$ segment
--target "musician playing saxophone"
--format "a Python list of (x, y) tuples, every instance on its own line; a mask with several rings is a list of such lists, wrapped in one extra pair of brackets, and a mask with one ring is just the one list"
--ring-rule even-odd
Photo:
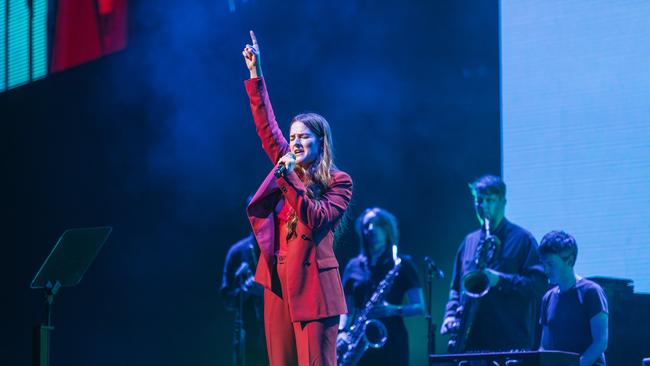
[[(341, 316), (340, 328), (344, 330), (354, 322), (355, 314), (362, 309), (379, 284), (394, 265), (392, 245), (398, 243), (399, 235), (396, 217), (384, 209), (375, 207), (365, 210), (355, 222), (355, 227), (360, 243), (360, 254), (349, 261), (343, 275), (343, 283), (349, 314)], [(424, 315), (423, 292), (417, 272), (409, 256), (400, 255), (401, 263), (398, 274), (387, 293), (384, 301), (372, 308), (369, 317), (380, 320), (385, 326), (387, 331), (387, 341), (381, 348), (368, 348), (357, 365), (409, 365), (408, 335), (402, 317)]]
[(540, 300), (547, 287), (547, 281), (537, 251), (537, 243), (530, 232), (512, 223), (505, 218), (506, 186), (501, 178), (487, 174), (469, 185), (474, 200), (477, 216), (482, 228), (467, 235), (458, 249), (453, 272), (449, 298), (441, 330), (442, 334), (452, 333), (461, 327), (459, 310), (467, 298), (463, 293), (463, 280), (466, 274), (477, 270), (476, 265), (477, 249), (486, 242), (487, 229), (494, 248), (487, 257), (484, 268), (480, 270), (485, 276), (487, 293), (476, 300), (477, 305), (472, 322), (469, 328), (463, 351), (500, 351), (534, 349), (538, 338), (536, 322)]

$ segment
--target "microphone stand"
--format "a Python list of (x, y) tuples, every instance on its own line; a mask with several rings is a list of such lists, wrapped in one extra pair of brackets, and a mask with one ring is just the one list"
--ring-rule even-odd
[(426, 317), (427, 323), (427, 341), (428, 339), (427, 348), (428, 355), (435, 354), (435, 328), (438, 326), (433, 324), (431, 312), (432, 312), (432, 288), (433, 272), (432, 268), (428, 265), (427, 276), (427, 313)]
[(426, 299), (427, 314), (425, 318), (427, 322), (427, 351), (428, 355), (435, 354), (435, 341), (437, 325), (432, 322), (432, 283), (434, 277), (440, 279), (444, 278), (444, 273), (439, 269), (437, 267), (434, 261), (430, 257), (425, 257), (425, 261), (427, 265), (427, 276), (426, 280), (427, 284), (427, 301)]

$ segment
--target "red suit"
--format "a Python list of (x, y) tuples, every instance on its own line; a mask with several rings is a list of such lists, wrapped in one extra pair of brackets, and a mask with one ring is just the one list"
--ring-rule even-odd
[[(265, 287), (265, 325), (271, 365), (336, 365), (335, 343), (339, 315), (347, 312), (337, 261), (333, 251), (334, 232), (347, 208), (352, 194), (352, 180), (345, 172), (333, 170), (331, 184), (317, 200), (307, 196), (307, 189), (294, 170), (279, 179), (274, 176), (275, 167), (268, 175), (253, 197), (247, 209), (248, 216), (261, 251), (255, 279)], [(257, 131), (265, 151), (274, 165), (289, 151), (289, 145), (277, 125), (263, 79), (258, 77), (245, 82)], [(277, 213), (281, 211), (283, 203), (291, 206), (298, 218), (295, 234), (284, 243), (278, 243), (283, 237), (278, 234), (283, 224)], [(286, 255), (276, 255), (279, 247), (286, 247)], [(292, 358), (291, 353), (297, 354), (297, 358)]]

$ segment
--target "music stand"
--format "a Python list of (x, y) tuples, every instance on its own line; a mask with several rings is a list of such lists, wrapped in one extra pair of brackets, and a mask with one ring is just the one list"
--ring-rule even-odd
[(52, 324), (52, 312), (54, 297), (61, 287), (72, 287), (78, 284), (112, 231), (112, 227), (95, 227), (91, 228), (68, 229), (60, 237), (52, 250), (36, 274), (31, 284), (31, 289), (44, 289), (46, 301), (46, 323), (35, 328), (33, 366), (48, 366), (49, 362), (51, 333), (54, 328)]

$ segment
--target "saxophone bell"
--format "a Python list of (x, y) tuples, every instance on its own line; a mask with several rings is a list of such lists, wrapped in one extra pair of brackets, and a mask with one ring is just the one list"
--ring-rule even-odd
[(393, 251), (394, 267), (388, 272), (384, 278), (378, 285), (375, 291), (356, 317), (349, 330), (341, 332), (337, 340), (337, 366), (355, 366), (368, 348), (380, 348), (385, 344), (388, 338), (387, 330), (384, 324), (378, 319), (369, 319), (370, 312), (374, 306), (383, 302), (396, 278), (399, 274), (399, 270), (402, 264), (402, 259), (397, 256), (397, 248), (394, 244)]
[(368, 347), (375, 348), (381, 348), (386, 342), (388, 337), (387, 330), (385, 326), (381, 321), (374, 319), (369, 319), (364, 324), (364, 337), (367, 343)]
[(472, 298), (479, 298), (485, 296), (489, 292), (490, 286), (488, 277), (483, 270), (475, 270), (467, 273), (463, 276), (462, 281), (463, 292), (468, 296)]

